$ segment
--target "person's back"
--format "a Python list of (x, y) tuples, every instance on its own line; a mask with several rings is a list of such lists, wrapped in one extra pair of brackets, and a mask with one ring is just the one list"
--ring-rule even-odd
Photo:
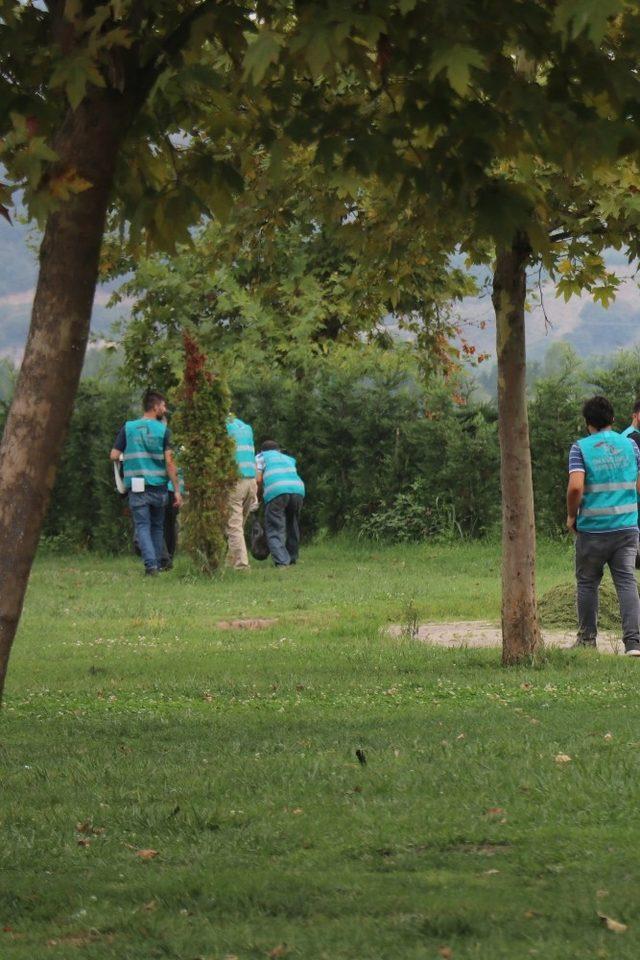
[[(166, 423), (146, 417), (126, 422), (124, 426), (126, 441), (126, 448), (124, 454), (124, 478), (127, 489), (149, 486), (165, 486), (169, 480), (165, 459), (165, 440), (167, 432)], [(135, 482), (139, 479), (144, 481), (144, 486)]]
[(577, 530), (590, 533), (607, 532), (629, 528), (635, 529), (638, 523), (637, 506), (637, 462), (632, 440), (611, 430), (603, 430), (577, 441), (583, 457), (585, 468), (584, 493), (577, 519)]
[(261, 452), (258, 456), (257, 461), (262, 473), (264, 503), (268, 503), (276, 497), (283, 494), (293, 494), (305, 497), (305, 486), (297, 471), (296, 459), (278, 450), (268, 450)]
[(236, 416), (227, 420), (226, 428), (229, 435), (233, 438), (235, 445), (236, 461), (240, 475), (245, 478), (255, 478), (256, 474), (254, 437), (252, 427)]

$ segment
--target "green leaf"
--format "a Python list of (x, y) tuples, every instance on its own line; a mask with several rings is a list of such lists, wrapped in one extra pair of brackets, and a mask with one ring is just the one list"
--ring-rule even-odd
[(283, 42), (282, 35), (268, 29), (263, 29), (249, 43), (244, 60), (244, 79), (251, 79), (254, 84), (258, 85), (262, 80), (269, 66), (273, 63), (277, 62)]
[(607, 32), (609, 19), (621, 12), (625, 5), (623, 0), (563, 0), (556, 9), (553, 25), (556, 31), (564, 34), (573, 40), (585, 30), (594, 44), (599, 44)]
[(435, 53), (432, 58), (429, 70), (429, 78), (433, 80), (440, 72), (445, 71), (450, 85), (458, 95), (462, 97), (466, 96), (470, 79), (470, 72), (473, 67), (482, 69), (485, 65), (485, 61), (479, 52), (475, 49), (466, 45), (456, 44), (454, 46), (441, 49)]

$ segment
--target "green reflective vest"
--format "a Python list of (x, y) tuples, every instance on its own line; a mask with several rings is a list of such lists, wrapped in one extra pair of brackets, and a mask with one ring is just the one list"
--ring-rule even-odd
[(131, 489), (132, 478), (143, 477), (146, 486), (155, 486), (166, 485), (169, 479), (166, 468), (164, 445), (164, 440), (167, 429), (166, 425), (154, 419), (145, 418), (132, 421), (127, 421), (125, 425), (126, 445), (123, 457), (124, 463), (124, 478), (126, 489)]
[(278, 451), (273, 450), (264, 452), (259, 455), (259, 462), (263, 467), (263, 499), (266, 504), (279, 495), (286, 494), (292, 494), (305, 495), (305, 487), (303, 482), (296, 470), (296, 459)]
[(577, 520), (578, 531), (590, 533), (627, 529), (638, 525), (638, 511), (637, 490), (638, 468), (632, 441), (611, 430), (604, 430), (578, 441), (585, 463), (585, 480), (584, 493)]
[(227, 421), (226, 427), (229, 435), (233, 438), (236, 448), (236, 460), (240, 474), (244, 478), (255, 478), (256, 474), (254, 439), (252, 427), (248, 424), (236, 417)]

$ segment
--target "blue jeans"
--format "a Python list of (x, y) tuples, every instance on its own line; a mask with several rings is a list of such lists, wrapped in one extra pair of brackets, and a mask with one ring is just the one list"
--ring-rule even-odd
[(140, 493), (129, 492), (128, 501), (135, 528), (135, 536), (140, 549), (145, 569), (158, 569), (163, 555), (163, 548), (164, 540), (163, 533), (164, 513), (168, 498), (166, 485), (156, 486), (148, 486), (144, 492)]
[(300, 536), (299, 519), (304, 497), (299, 494), (282, 494), (269, 501), (265, 506), (265, 533), (270, 552), (276, 566), (286, 566), (296, 563), (298, 557)]

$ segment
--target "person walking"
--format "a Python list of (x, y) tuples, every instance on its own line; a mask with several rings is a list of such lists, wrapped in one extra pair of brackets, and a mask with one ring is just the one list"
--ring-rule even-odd
[(299, 520), (305, 494), (305, 486), (297, 472), (295, 459), (282, 451), (276, 442), (269, 440), (262, 444), (260, 454), (256, 457), (258, 487), (261, 491), (265, 507), (265, 532), (268, 546), (276, 567), (283, 568), (291, 566), (297, 562), (299, 551), (300, 533)]
[(156, 576), (161, 568), (163, 552), (163, 525), (169, 479), (173, 483), (175, 504), (179, 507), (183, 505), (178, 476), (172, 453), (170, 432), (162, 419), (166, 414), (166, 399), (161, 393), (148, 390), (143, 399), (144, 412), (141, 418), (126, 422), (119, 431), (110, 454), (110, 459), (116, 463), (123, 456), (124, 482), (128, 495), (129, 506), (134, 522), (136, 540), (140, 549), (146, 575)]
[(589, 435), (573, 444), (569, 456), (569, 479), (567, 491), (567, 527), (576, 537), (575, 567), (577, 587), (578, 633), (574, 647), (597, 647), (598, 590), (606, 564), (609, 568), (619, 599), (625, 654), (640, 657), (640, 603), (635, 575), (635, 560), (638, 548), (638, 501), (640, 465), (640, 451), (633, 441), (613, 431), (614, 409), (604, 396), (596, 396), (585, 402), (582, 410)]
[(227, 421), (227, 432), (235, 442), (236, 460), (239, 477), (229, 496), (229, 513), (226, 532), (228, 547), (228, 563), (237, 570), (244, 571), (249, 570), (249, 561), (244, 529), (248, 514), (258, 508), (254, 438), (252, 427), (231, 413)]

